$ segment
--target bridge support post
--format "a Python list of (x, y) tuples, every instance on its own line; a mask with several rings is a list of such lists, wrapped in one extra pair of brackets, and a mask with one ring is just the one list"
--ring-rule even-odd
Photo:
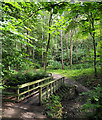
[(47, 92), (46, 90), (47, 96), (48, 97), (49, 96), (48, 93), (48, 85), (46, 86)]
[(16, 87), (18, 87), (17, 90), (17, 102), (19, 102), (19, 85)]
[(52, 96), (52, 82), (50, 86), (50, 92)]
[(54, 87), (53, 91), (55, 92), (55, 81), (54, 83)]
[(63, 78), (63, 85), (64, 83), (64, 76)]
[(39, 102), (41, 106), (42, 104), (42, 87), (40, 87), (39, 92)]

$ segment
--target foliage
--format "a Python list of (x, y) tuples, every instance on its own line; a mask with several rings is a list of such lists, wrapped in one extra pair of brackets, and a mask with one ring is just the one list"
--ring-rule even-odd
[(89, 119), (93, 119), (98, 120), (102, 117), (101, 114), (102, 116), (102, 88), (99, 84), (99, 86), (95, 87), (93, 91), (92, 89), (91, 91), (87, 93), (83, 93), (80, 95), (85, 95), (89, 96), (86, 103), (83, 105), (82, 110), (86, 110), (84, 111), (89, 114), (89, 109), (94, 110), (94, 114), (92, 114), (92, 116), (86, 114)]
[(62, 118), (62, 107), (59, 96), (51, 95), (50, 98), (46, 98), (43, 102), (43, 103), (45, 107), (46, 114), (51, 118)]
[(85, 69), (93, 66), (91, 65), (93, 64), (89, 64), (87, 61), (87, 63), (83, 62), (85, 63), (73, 64), (73, 70), (80, 69)]
[[(47, 46), (49, 35), (50, 33), (50, 39), (48, 55), (48, 65), (52, 69), (57, 69), (61, 68), (61, 38), (60, 33), (63, 29), (62, 35), (63, 45), (63, 55), (64, 67), (65, 71), (58, 70), (56, 71), (68, 77), (74, 78), (78, 76), (83, 75), (94, 73), (92, 68), (88, 69), (89, 67), (96, 66), (96, 64), (102, 68), (102, 39), (102, 6), (101, 2), (72, 2), (74, 3), (68, 2), (30, 2), (32, 3), (24, 2), (1, 2), (0, 10), (3, 16), (0, 20), (0, 27), (2, 39), (2, 63), (0, 63), (2, 67), (2, 72), (1, 72), (3, 79), (7, 78), (10, 74), (14, 72), (14, 70), (21, 71), (35, 68), (39, 69), (45, 65), (45, 53)], [(72, 32), (72, 66), (73, 70), (69, 71), (70, 67), (69, 68), (71, 57), (70, 58), (71, 53), (70, 34), (70, 29)], [(49, 16), (52, 10), (53, 14), (50, 27), (49, 25)], [(95, 49), (96, 46), (96, 51)]]
[[(49, 68), (48, 72), (50, 72), (60, 74), (68, 78), (74, 79), (78, 77), (80, 78), (80, 76), (87, 75), (87, 76), (94, 75), (94, 69), (90, 67), (91, 68), (87, 68), (83, 69), (84, 68), (80, 69), (70, 70), (71, 69), (63, 70), (60, 69), (56, 70), (50, 70)], [(100, 76), (101, 72), (100, 74), (100, 69), (98, 66), (98, 73)]]
[(46, 75), (45, 72), (39, 71), (35, 72), (31, 71), (33, 72), (19, 72), (16, 74), (10, 74), (7, 79), (5, 84), (3, 85), (10, 86), (15, 86), (20, 85), (25, 83), (30, 82), (41, 79), (45, 77), (48, 77), (47, 73)]
[(61, 69), (62, 66), (60, 62), (52, 60), (50, 60), (49, 63), (50, 69)]

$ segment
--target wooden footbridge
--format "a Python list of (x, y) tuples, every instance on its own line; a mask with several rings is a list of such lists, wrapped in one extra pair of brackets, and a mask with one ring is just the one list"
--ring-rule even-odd
[(39, 103), (42, 104), (42, 100), (47, 97), (48, 97), (54, 93), (61, 88), (62, 85), (63, 87), (64, 81), (64, 77), (61, 77), (57, 79), (53, 79), (51, 72), (49, 75), (50, 75), (49, 77), (42, 79), (27, 83), (20, 85), (19, 85), (16, 87), (8, 87), (4, 92), (3, 96), (6, 101), (7, 97), (9, 100), (19, 102), (33, 95), (38, 96), (39, 96)]

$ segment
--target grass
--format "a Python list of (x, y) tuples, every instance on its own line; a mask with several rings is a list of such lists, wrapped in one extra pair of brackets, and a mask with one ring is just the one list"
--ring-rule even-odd
[[(56, 73), (56, 74), (60, 74), (68, 78), (74, 79), (76, 77), (85, 75), (90, 76), (90, 75), (94, 75), (94, 69), (92, 68), (86, 68), (88, 69), (83, 69), (69, 70), (71, 69), (65, 70), (60, 69), (56, 70), (50, 70), (52, 69), (47, 70), (47, 72)], [(99, 72), (99, 69), (98, 70)]]
[(94, 76), (94, 68), (90, 67), (92, 68), (77, 69), (73, 70), (67, 69), (69, 70), (61, 70), (63, 69), (54, 70), (48, 69), (47, 72), (59, 74), (66, 77), (71, 79), (74, 80), (78, 81), (78, 82), (87, 87), (92, 88), (98, 85), (99, 84), (100, 84), (101, 79), (101, 75), (100, 71), (101, 71), (99, 67), (97, 69), (98, 76), (96, 79)]

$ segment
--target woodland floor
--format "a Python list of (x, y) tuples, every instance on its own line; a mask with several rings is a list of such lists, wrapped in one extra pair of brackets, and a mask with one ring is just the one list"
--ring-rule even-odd
[[(44, 120), (46, 119), (49, 120), (45, 114), (44, 116), (44, 107), (39, 105), (38, 96), (33, 96), (19, 103), (5, 103), (3, 102), (2, 108), (3, 106), (2, 115), (3, 113), (2, 117), (3, 116), (2, 120), (41, 120), (39, 119)], [(85, 96), (79, 96), (79, 93), (83, 92), (87, 92), (89, 91), (88, 89), (77, 82), (67, 78), (65, 78), (65, 82), (66, 86), (68, 83), (68, 92), (64, 98), (63, 99), (62, 103), (64, 114), (67, 118), (78, 119), (76, 118), (80, 119), (79, 118), (83, 120), (84, 116), (84, 112), (80, 112), (79, 110), (85, 102), (86, 99)], [(76, 94), (75, 91), (71, 93), (69, 91), (71, 87), (71, 86), (75, 86), (76, 90)], [(61, 75), (56, 74), (52, 74), (55, 80), (56, 79), (62, 77)]]

